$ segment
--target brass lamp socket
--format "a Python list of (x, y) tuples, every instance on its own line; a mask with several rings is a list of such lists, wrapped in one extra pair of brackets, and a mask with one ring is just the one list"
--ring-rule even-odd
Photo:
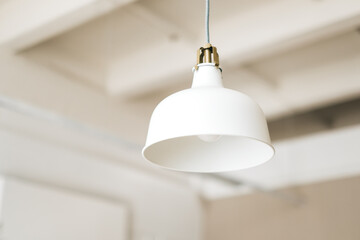
[(205, 45), (197, 50), (197, 62), (195, 66), (196, 71), (198, 68), (198, 64), (205, 63), (215, 63), (215, 67), (219, 67), (219, 55), (218, 55), (216, 47), (212, 46), (210, 43), (206, 43)]

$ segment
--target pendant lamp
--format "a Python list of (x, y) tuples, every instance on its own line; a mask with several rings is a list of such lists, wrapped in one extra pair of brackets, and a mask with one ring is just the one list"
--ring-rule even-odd
[(206, 0), (206, 35), (207, 43), (197, 51), (197, 63), (193, 69), (194, 76), (191, 88), (172, 94), (159, 103), (152, 114), (145, 146), (142, 152), (144, 158), (157, 165), (169, 169), (190, 172), (220, 172), (238, 170), (253, 167), (263, 163), (271, 159), (275, 152), (270, 140), (266, 119), (260, 107), (248, 96), (240, 92), (222, 87), (222, 71), (219, 67), (219, 58), (216, 47), (211, 45), (209, 39), (209, 0)]

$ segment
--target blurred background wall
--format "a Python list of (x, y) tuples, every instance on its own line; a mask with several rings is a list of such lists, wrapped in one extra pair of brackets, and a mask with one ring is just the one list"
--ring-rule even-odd
[(204, 1), (150, 0), (31, 0), (0, 0), (0, 161), (1, 189), (0, 238), (7, 240), (78, 239), (190, 240), (281, 239), (359, 239), (360, 111), (360, 0), (211, 0), (211, 42), (218, 48), (225, 86), (245, 93), (257, 101), (265, 113), (276, 152), (274, 159), (256, 168), (220, 174), (188, 174), (160, 169), (144, 161), (141, 156), (150, 117), (155, 106), (165, 97), (174, 92), (190, 87), (197, 49), (204, 44)]
[(255, 194), (239, 197), (231, 197), (219, 200), (209, 203), (206, 207), (207, 212), (206, 229), (206, 239), (295, 239), (329, 239), (333, 240), (338, 239), (356, 239), (360, 238), (360, 232), (359, 228), (360, 218), (359, 214), (360, 210), (360, 177), (353, 177), (340, 180), (330, 181), (323, 183), (312, 184), (286, 189), (282, 189), (283, 193), (294, 194), (300, 198), (302, 202), (294, 202), (286, 200), (285, 195), (282, 201), (262, 193)]

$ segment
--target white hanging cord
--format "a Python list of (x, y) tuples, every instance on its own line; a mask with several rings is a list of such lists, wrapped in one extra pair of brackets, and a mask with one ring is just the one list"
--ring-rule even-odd
[(210, 43), (209, 28), (209, 15), (210, 5), (209, 0), (205, 0), (206, 2), (206, 6), (205, 21), (205, 30), (206, 34), (205, 35), (207, 44), (208, 43)]

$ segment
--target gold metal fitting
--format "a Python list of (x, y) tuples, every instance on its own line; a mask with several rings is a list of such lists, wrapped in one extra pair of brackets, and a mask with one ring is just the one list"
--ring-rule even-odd
[(206, 43), (205, 45), (197, 50), (197, 62), (195, 66), (195, 69), (198, 70), (198, 64), (203, 63), (215, 63), (215, 67), (219, 67), (219, 55), (218, 55), (216, 47), (212, 46), (210, 43)]

